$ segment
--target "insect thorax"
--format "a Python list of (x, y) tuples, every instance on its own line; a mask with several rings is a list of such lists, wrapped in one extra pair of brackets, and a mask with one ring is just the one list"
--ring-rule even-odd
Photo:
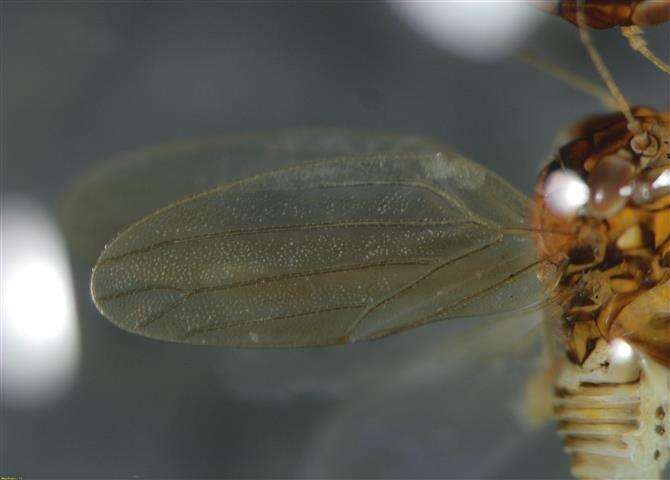
[[(562, 148), (557, 156), (543, 171), (538, 182), (533, 222), (539, 231), (538, 246), (541, 253), (552, 255), (557, 266), (559, 279), (555, 292), (562, 301), (561, 327), (568, 358), (578, 366), (584, 363), (600, 338), (610, 342), (616, 338), (623, 338), (670, 368), (670, 185), (664, 186), (670, 179), (670, 160), (668, 156), (668, 117), (645, 108), (637, 108), (633, 110), (640, 124), (637, 128), (630, 128), (621, 114), (592, 118), (574, 127), (571, 132), (573, 139)], [(571, 215), (556, 215), (549, 207), (551, 178), (569, 171), (583, 182), (587, 192), (581, 206)]]
[[(568, 358), (576, 364), (582, 365), (594, 349), (597, 341), (602, 338), (608, 341), (621, 338), (670, 367), (670, 359), (667, 342), (668, 332), (656, 331), (670, 328), (668, 306), (670, 302), (670, 245), (667, 241), (670, 231), (670, 195), (663, 199), (666, 205), (664, 209), (647, 208), (629, 206), (607, 220), (585, 219), (580, 222), (575, 245), (567, 251), (557, 292), (568, 297), (563, 301), (561, 328)], [(659, 335), (665, 338), (665, 342), (655, 342)]]

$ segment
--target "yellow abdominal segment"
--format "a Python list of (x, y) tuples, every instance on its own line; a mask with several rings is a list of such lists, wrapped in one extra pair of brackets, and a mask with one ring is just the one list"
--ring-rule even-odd
[(564, 437), (565, 451), (571, 455), (573, 475), (579, 478), (600, 479), (638, 478), (653, 479), (659, 478), (670, 457), (670, 445), (668, 438), (670, 411), (670, 372), (664, 367), (643, 356), (635, 355), (625, 361), (617, 361), (616, 355), (605, 341), (600, 340), (584, 365), (578, 366), (564, 359), (557, 380), (553, 404), (559, 434)]

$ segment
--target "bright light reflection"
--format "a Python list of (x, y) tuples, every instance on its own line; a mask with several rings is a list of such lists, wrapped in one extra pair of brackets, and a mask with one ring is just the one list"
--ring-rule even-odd
[(625, 185), (619, 189), (619, 195), (623, 197), (629, 197), (633, 192), (633, 187), (630, 185)]
[(614, 339), (610, 344), (610, 355), (612, 360), (617, 363), (625, 363), (631, 360), (634, 354), (633, 348), (625, 341), (621, 339)]
[(545, 203), (550, 210), (557, 215), (564, 216), (570, 216), (574, 215), (588, 202), (590, 190), (588, 186), (577, 173), (569, 170), (556, 170), (549, 175), (545, 183), (544, 189)]
[(0, 237), (1, 278), (1, 338), (2, 346), (0, 371), (2, 375), (2, 402), (18, 408), (29, 408), (43, 406), (57, 399), (69, 389), (77, 372), (79, 363), (79, 342), (71, 279), (65, 251), (59, 233), (45, 210), (31, 200), (16, 198), (3, 201)]
[[(66, 287), (64, 280), (54, 266), (46, 262), (35, 262), (26, 264), (7, 278), (6, 291), (6, 312), (9, 317), (16, 319), (16, 330), (22, 337), (30, 339), (48, 340), (57, 336), (62, 335), (68, 320), (67, 315), (68, 311)], [(34, 292), (41, 292), (39, 301), (36, 301)]]
[(390, 0), (389, 2), (404, 19), (416, 30), (437, 44), (457, 54), (482, 60), (490, 60), (504, 56), (515, 50), (518, 46), (540, 23), (548, 15), (522, 1), (470, 0), (421, 1), (411, 0)]
[(654, 182), (653, 181), (652, 188), (655, 189), (660, 189), (664, 187), (670, 187), (670, 169), (666, 170), (658, 176)]

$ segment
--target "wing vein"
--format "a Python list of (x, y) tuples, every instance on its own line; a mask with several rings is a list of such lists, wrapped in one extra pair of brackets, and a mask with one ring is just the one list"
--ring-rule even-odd
[(224, 323), (220, 323), (194, 329), (187, 331), (183, 338), (186, 339), (197, 335), (214, 331), (224, 330), (237, 327), (243, 327), (265, 322), (292, 319), (317, 314), (343, 310), (363, 308), (368, 304), (365, 303), (358, 303), (360, 304), (341, 305), (299, 312), (292, 314), (264, 317), (238, 322)]
[(128, 290), (96, 298), (98, 302), (106, 302), (138, 294), (160, 291), (176, 291), (183, 294), (187, 297), (191, 297), (199, 294), (208, 293), (243, 287), (258, 285), (264, 283), (268, 283), (290, 279), (323, 275), (334, 273), (342, 273), (367, 270), (377, 268), (429, 265), (436, 263), (434, 259), (412, 258), (406, 259), (396, 259), (360, 264), (355, 264), (329, 268), (319, 269), (303, 272), (294, 272), (278, 275), (261, 277), (245, 281), (231, 283), (197, 288), (189, 291), (169, 286), (146, 287)]
[(477, 247), (455, 258), (449, 259), (433, 268), (428, 272), (402, 287), (389, 296), (365, 310), (354, 322), (347, 330), (345, 336), (349, 337), (367, 316), (368, 316), (374, 311), (411, 289), (416, 287), (417, 285), (442, 269), (456, 262), (464, 259), (470, 256), (484, 251), (501, 241), (503, 237), (499, 237), (482, 246)]
[(137, 328), (141, 330), (144, 329), (150, 325), (163, 318), (164, 316), (182, 306), (185, 302), (187, 298), (186, 296), (183, 296), (171, 304), (166, 308), (162, 310), (156, 315), (150, 318), (146, 321), (139, 324)]
[[(477, 291), (448, 305), (442, 306), (436, 311), (400, 328), (390, 328), (379, 332), (370, 338), (377, 339), (396, 332), (417, 327), (426, 324), (443, 315), (450, 309), (463, 305), (472, 301), (489, 291), (497, 288), (510, 281), (517, 276), (533, 268), (550, 259), (553, 255), (548, 255), (511, 273), (501, 280), (490, 286)], [(549, 304), (545, 301), (538, 303), (541, 307), (552, 303), (554, 299), (549, 299)], [(521, 310), (526, 310), (536, 305), (531, 305)]]
[(203, 241), (217, 240), (228, 237), (283, 232), (306, 231), (317, 231), (329, 229), (336, 229), (382, 227), (390, 228), (407, 227), (437, 227), (471, 225), (481, 225), (473, 220), (464, 220), (462, 221), (366, 221), (344, 222), (330, 222), (307, 224), (283, 225), (266, 227), (233, 229), (221, 232), (210, 233), (173, 240), (165, 240), (115, 256), (100, 260), (96, 266), (104, 266), (115, 263), (129, 257), (143, 254), (158, 249), (184, 243)]

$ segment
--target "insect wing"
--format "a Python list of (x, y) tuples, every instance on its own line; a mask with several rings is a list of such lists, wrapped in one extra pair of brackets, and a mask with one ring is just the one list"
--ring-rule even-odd
[(532, 237), (526, 223), (526, 198), (493, 173), (455, 154), (375, 155), (340, 159), (290, 168), (230, 184), (177, 202), (141, 220), (119, 235), (103, 252), (94, 270), (91, 289), (100, 311), (122, 328), (154, 338), (198, 344), (258, 347), (326, 345), (370, 339), (445, 318), (482, 315), (532, 306), (544, 300), (546, 294), (535, 273), (540, 261), (534, 257)]
[(257, 173), (265, 169), (276, 169), (290, 164), (345, 155), (388, 152), (429, 153), (439, 151), (441, 147), (430, 139), (412, 135), (395, 135), (384, 133), (362, 133), (339, 129), (290, 129), (262, 134), (227, 136), (198, 139), (144, 149), (113, 158), (89, 171), (66, 193), (58, 210), (72, 253), (92, 264), (106, 244), (124, 228), (152, 212), (185, 196), (201, 192), (231, 181)]
[(415, 386), (443, 383), (475, 365), (485, 368), (494, 362), (520, 358), (529, 358), (528, 351), (536, 352), (539, 338), (538, 312), (527, 315), (511, 315), (503, 318), (493, 317), (458, 319), (413, 330), (403, 335), (391, 336), (380, 342), (362, 342), (336, 348), (278, 349), (270, 350), (248, 349), (219, 349), (216, 370), (228, 390), (237, 396), (255, 401), (284, 400), (310, 394), (328, 398), (347, 399), (359, 398), (382, 392), (389, 395)]
[[(327, 417), (308, 444), (300, 472), (301, 477), (314, 478), (565, 478), (569, 476), (562, 454), (561, 442), (551, 430), (530, 431), (524, 423), (525, 385), (530, 377), (538, 371), (539, 346), (536, 342), (516, 354), (497, 357), (498, 343), (506, 343), (510, 338), (519, 339), (519, 322), (512, 322), (506, 328), (487, 335), (482, 332), (464, 345), (462, 359), (472, 359), (472, 353), (465, 350), (473, 348), (480, 353), (487, 347), (493, 348), (492, 355), (480, 357), (481, 362), (469, 362), (457, 371), (449, 367), (456, 356), (445, 349), (435, 356), (445, 373), (440, 377), (434, 376), (429, 381), (407, 384), (407, 388), (394, 391), (383, 390), (358, 396), (359, 401), (342, 403)], [(391, 383), (395, 381), (395, 371), (392, 367), (382, 374)]]

